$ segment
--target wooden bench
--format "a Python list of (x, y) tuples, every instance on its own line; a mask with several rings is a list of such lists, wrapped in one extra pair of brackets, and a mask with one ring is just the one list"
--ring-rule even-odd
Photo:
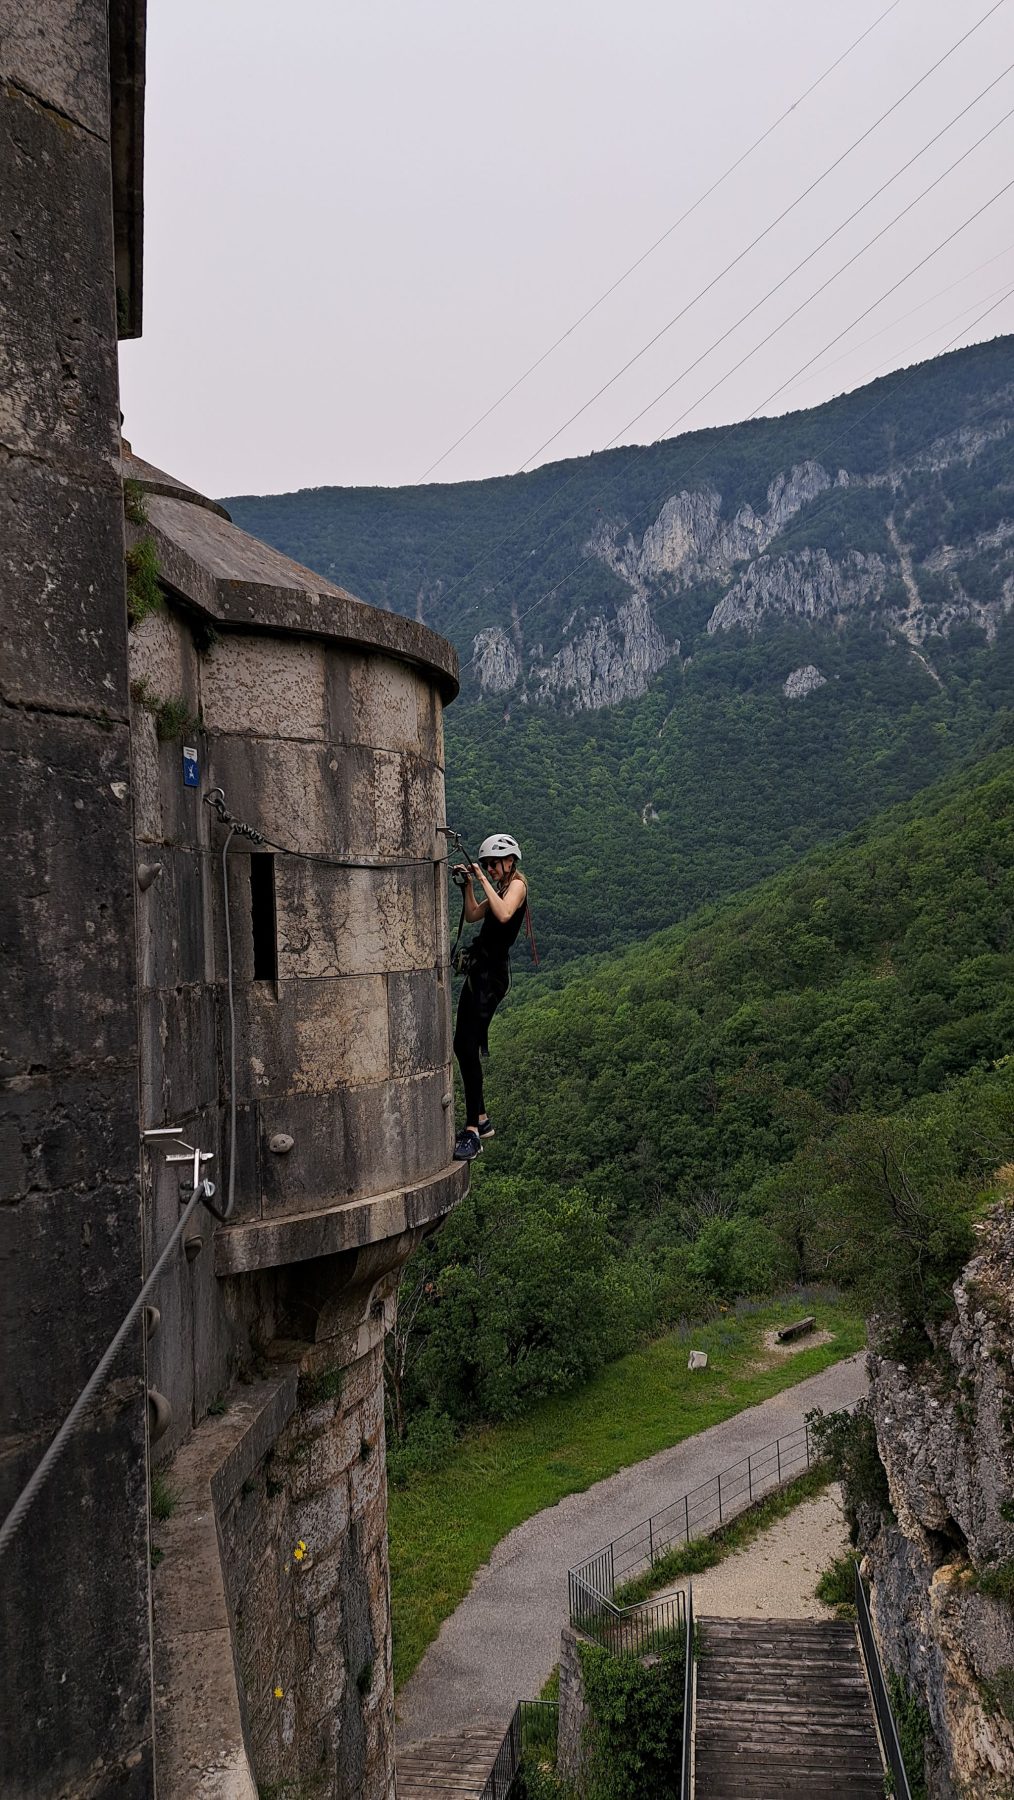
[(811, 1315), (793, 1323), (779, 1328), (775, 1334), (776, 1342), (781, 1343), (787, 1342), (810, 1333), (815, 1327), (815, 1316)]

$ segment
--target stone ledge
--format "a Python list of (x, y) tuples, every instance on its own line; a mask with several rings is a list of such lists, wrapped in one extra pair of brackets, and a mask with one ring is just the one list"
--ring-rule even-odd
[(170, 1466), (179, 1506), (160, 1529), (166, 1557), (152, 1577), (156, 1614), (156, 1725), (159, 1753), (159, 1792), (168, 1800), (257, 1800), (257, 1789), (244, 1739), (241, 1702), (233, 1653), (232, 1631), (216, 1518), (267, 1452), (295, 1410), (298, 1378), (296, 1368), (288, 1366), (279, 1377), (253, 1385), (220, 1417), (208, 1418), (183, 1446)]
[(209, 505), (202, 496), (131, 454), (122, 459), (123, 476), (137, 480), (146, 494), (147, 524), (128, 533), (134, 540), (144, 534), (155, 539), (163, 581), (180, 596), (226, 627), (317, 637), (384, 654), (419, 667), (436, 680), (445, 701), (453, 699), (460, 687), (457, 653), (448, 641), (415, 620), (371, 606), (234, 526), (223, 509)]
[(215, 1273), (220, 1276), (239, 1274), (363, 1248), (437, 1223), (463, 1198), (468, 1188), (468, 1164), (456, 1163), (420, 1183), (375, 1196), (347, 1201), (323, 1210), (220, 1227), (215, 1236)]

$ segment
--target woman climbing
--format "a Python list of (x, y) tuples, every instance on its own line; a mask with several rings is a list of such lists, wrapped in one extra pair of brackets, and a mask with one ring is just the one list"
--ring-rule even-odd
[[(504, 832), (486, 838), (479, 848), (477, 864), (457, 865), (452, 875), (463, 891), (464, 920), (469, 923), (482, 922), (480, 932), (464, 954), (465, 981), (458, 1004), (454, 1049), (464, 1086), (466, 1123), (456, 1140), (454, 1160), (471, 1160), (482, 1152), (483, 1140), (495, 1134), (485, 1109), (481, 1059), (488, 1051), (488, 1028), (494, 1013), (510, 987), (509, 956), (524, 921), (528, 887), (517, 867), (521, 854), (517, 840)], [(474, 881), (480, 882), (485, 897), (475, 898)]]

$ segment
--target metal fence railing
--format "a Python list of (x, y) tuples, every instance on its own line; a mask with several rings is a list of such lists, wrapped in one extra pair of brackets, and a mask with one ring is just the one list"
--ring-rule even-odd
[(683, 1705), (680, 1800), (691, 1800), (693, 1785), (694, 1719), (695, 1695), (695, 1660), (696, 1652), (692, 1584), (689, 1584), (686, 1597), (684, 1688)]
[(859, 1639), (871, 1691), (883, 1751), (893, 1777), (892, 1792), (896, 1800), (912, 1800), (910, 1784), (899, 1740), (895, 1718), (873, 1629), (866, 1586), (860, 1572), (859, 1563), (854, 1562), (854, 1587)]
[(717, 1529), (760, 1498), (807, 1470), (816, 1459), (806, 1423), (741, 1459), (637, 1525), (570, 1570), (571, 1624), (586, 1631), (583, 1616), (594, 1616), (596, 1606), (613, 1601), (618, 1588), (652, 1568), (671, 1549)]
[(526, 1761), (546, 1761), (555, 1766), (558, 1734), (559, 1708), (556, 1702), (536, 1701), (521, 1701), (516, 1708), (481, 1794), (480, 1800), (516, 1800), (520, 1787), (520, 1780)]
[(571, 1623), (585, 1635), (593, 1639), (615, 1654), (627, 1654), (642, 1658), (681, 1643), (686, 1625), (686, 1594), (681, 1590), (663, 1599), (622, 1607), (590, 1588), (574, 1570), (568, 1574)]

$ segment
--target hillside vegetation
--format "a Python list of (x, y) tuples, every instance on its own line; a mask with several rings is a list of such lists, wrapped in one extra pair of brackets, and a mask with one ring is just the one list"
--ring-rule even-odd
[[(958, 766), (1006, 702), (1014, 676), (1014, 433), (1014, 338), (1001, 338), (892, 375), (816, 409), (546, 466), (530, 475), (417, 489), (321, 489), (227, 501), (237, 522), (373, 602), (418, 617), (454, 639), (463, 660), (463, 693), (448, 715), (447, 818), (475, 844), (491, 829), (512, 829), (524, 844), (545, 966), (629, 943), (751, 884)], [(794, 698), (783, 690), (792, 672), (814, 667), (822, 684)]]
[(409, 1267), (405, 1290), (416, 1298), (399, 1384), (409, 1466), (439, 1455), (441, 1435), (474, 1419), (511, 1417), (536, 1399), (582, 1381), (641, 1334), (788, 1280), (837, 1279), (918, 1345), (926, 1323), (943, 1314), (989, 1171), (1010, 1158), (1014, 1112), (1014, 752), (1008, 747), (746, 897), (597, 963), (506, 1011), (494, 1025), (488, 1096), (498, 1135), (477, 1169), (471, 1195)]
[[(510, 626), (513, 608), (539, 607), (524, 635), (527, 642), (555, 648), (576, 608), (615, 603), (624, 586), (600, 558), (590, 558), (573, 577), (569, 574), (601, 521), (622, 522), (641, 534), (669, 497), (684, 487), (718, 489), (725, 517), (746, 504), (763, 511), (769, 483), (782, 472), (810, 459), (844, 467), (860, 480), (911, 464), (937, 437), (987, 426), (1008, 417), (1014, 369), (1014, 340), (1007, 337), (931, 360), (912, 371), (900, 371), (809, 410), (686, 434), (645, 447), (627, 447), (546, 465), (530, 473), (475, 481), (393, 489), (317, 487), (288, 494), (225, 498), (235, 522), (374, 604), (424, 620), (470, 656), (473, 636), (488, 625)], [(886, 506), (863, 487), (822, 497), (794, 530), (797, 541), (860, 548), (883, 547)], [(962, 535), (990, 514), (992, 488), (975, 474), (956, 496), (968, 515), (958, 521)], [(927, 550), (945, 522), (932, 502), (932, 471), (920, 511)], [(694, 596), (666, 616), (673, 631), (684, 629)], [(566, 575), (566, 585), (550, 597), (546, 590)]]

